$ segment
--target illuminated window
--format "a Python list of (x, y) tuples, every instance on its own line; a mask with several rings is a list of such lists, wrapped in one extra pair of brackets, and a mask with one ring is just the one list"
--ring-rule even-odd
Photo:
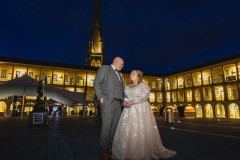
[(33, 78), (33, 72), (29, 72), (29, 76)]
[(68, 78), (69, 79), (67, 74), (66, 76), (65, 74), (65, 82), (68, 82)]
[(170, 79), (171, 89), (177, 89), (177, 78), (175, 77)]
[(16, 77), (20, 77), (20, 71), (16, 71)]
[(170, 90), (170, 84), (168, 79), (165, 79), (165, 85), (164, 83), (165, 87), (165, 90)]
[(5, 102), (0, 102), (0, 112), (6, 112), (6, 108), (7, 106)]
[(199, 118), (203, 117), (203, 113), (202, 106), (199, 104), (198, 104), (195, 106), (196, 110), (196, 117)]
[(148, 78), (142, 78), (142, 80), (143, 82), (148, 84)]
[(53, 74), (53, 81), (57, 81), (57, 74)]
[(216, 86), (214, 87), (215, 93), (215, 97), (216, 101), (224, 101), (224, 91), (223, 86)]
[(150, 93), (150, 97), (149, 101), (151, 102), (155, 102), (155, 93)]
[(79, 78), (80, 80), (79, 76), (76, 76), (76, 83), (79, 83)]
[(219, 118), (226, 118), (224, 105), (223, 105), (219, 103), (217, 105), (216, 103), (215, 109), (216, 117)]
[(6, 78), (6, 74), (7, 70), (2, 70), (1, 74), (1, 78)]
[(208, 118), (212, 118), (213, 116), (213, 110), (211, 104), (206, 104), (205, 107), (205, 117)]
[(201, 77), (201, 73), (199, 72), (195, 73), (192, 74), (193, 82), (193, 86), (200, 86), (202, 84), (201, 79), (202, 81)]
[(185, 91), (182, 90), (178, 91), (178, 102), (184, 102), (184, 92)]
[(87, 80), (87, 86), (91, 86), (92, 88), (94, 80), (95, 79), (95, 75), (88, 75)]
[(97, 67), (96, 61), (94, 60), (92, 60), (90, 65), (96, 67)]
[(184, 80), (183, 76), (179, 76), (178, 79), (178, 88), (183, 88), (184, 86), (183, 87), (184, 81)]
[(204, 101), (212, 101), (212, 89), (209, 87), (204, 87), (203, 90), (203, 97)]
[(74, 78), (70, 78), (70, 84), (73, 85), (75, 84)]
[(172, 92), (172, 100), (173, 102), (177, 102), (177, 92), (173, 91), (175, 92)]
[(191, 74), (187, 75), (185, 77), (185, 86), (188, 87), (192, 87), (192, 78)]
[(233, 85), (227, 85), (227, 91), (228, 95), (226, 96), (228, 96), (228, 100), (237, 100), (238, 98), (238, 92), (237, 85), (235, 84), (231, 84)]
[(213, 83), (222, 83), (223, 81), (223, 72), (221, 67), (217, 68), (212, 69), (212, 73)]
[(152, 82), (151, 88), (154, 89), (156, 88), (156, 82)]
[(188, 89), (187, 91), (186, 89), (186, 98), (187, 102), (192, 102), (192, 90)]
[(236, 65), (234, 64), (230, 65), (228, 65), (223, 67), (224, 71), (225, 80), (226, 82), (235, 81), (237, 80), (237, 78), (236, 74), (237, 76), (236, 71)]
[(195, 117), (196, 113), (194, 108), (191, 106), (186, 106), (184, 110), (184, 116), (187, 117)]
[(195, 89), (194, 91), (195, 101), (201, 101), (201, 93), (200, 89)]
[(166, 92), (166, 102), (170, 102), (171, 101), (171, 97), (170, 92)]
[(162, 98), (163, 98), (162, 92), (157, 92), (157, 102), (162, 102)]
[(157, 79), (157, 86), (158, 88), (157, 89), (161, 91), (162, 91), (162, 82), (163, 84), (162, 79)]
[(212, 83), (211, 70), (206, 70), (202, 72), (203, 85), (208, 85)]
[(239, 119), (240, 118), (239, 115), (239, 108), (237, 104), (233, 103), (231, 103), (228, 107), (229, 114), (229, 118), (235, 118)]

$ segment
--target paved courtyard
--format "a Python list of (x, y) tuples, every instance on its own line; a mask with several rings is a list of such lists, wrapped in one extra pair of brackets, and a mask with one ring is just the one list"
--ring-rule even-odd
[[(30, 160), (34, 159), (39, 160), (98, 160), (99, 150), (99, 141), (101, 121), (100, 117), (88, 117), (84, 119), (77, 116), (70, 117), (49, 117), (49, 125), (46, 127), (28, 127), (27, 122), (27, 116), (20, 120), (20, 117), (0, 117), (0, 131), (1, 143), (0, 147), (1, 159), (5, 160)], [(240, 120), (218, 119), (189, 119), (183, 118), (175, 119), (175, 122), (170, 124), (164, 122), (164, 118), (156, 118), (164, 145), (166, 147), (177, 151), (178, 155), (171, 160), (240, 160)]]

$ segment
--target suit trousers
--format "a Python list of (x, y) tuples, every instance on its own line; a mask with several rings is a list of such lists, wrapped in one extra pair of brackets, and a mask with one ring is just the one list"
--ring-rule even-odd
[(100, 142), (101, 151), (106, 151), (111, 149), (112, 147), (113, 140), (115, 133), (121, 114), (121, 101), (116, 99), (114, 99), (109, 105), (105, 106), (101, 105), (100, 107), (101, 111), (102, 121), (101, 133)]

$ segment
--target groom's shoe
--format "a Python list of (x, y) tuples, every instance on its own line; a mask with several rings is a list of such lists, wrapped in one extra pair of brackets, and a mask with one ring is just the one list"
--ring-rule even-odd
[(111, 157), (107, 152), (101, 152), (100, 155), (100, 160), (110, 160), (110, 156)]
[(107, 154), (112, 155), (112, 150), (107, 150)]

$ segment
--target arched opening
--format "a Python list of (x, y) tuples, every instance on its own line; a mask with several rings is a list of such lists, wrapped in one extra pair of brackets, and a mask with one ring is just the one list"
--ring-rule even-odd
[(217, 105), (216, 103), (215, 110), (216, 118), (226, 118), (225, 109), (223, 104), (219, 103)]
[(200, 104), (196, 104), (195, 106), (196, 114), (196, 118), (202, 118), (203, 117), (203, 113), (202, 106)]
[(97, 64), (96, 62), (97, 67), (101, 67), (101, 61), (99, 60), (97, 60)]
[(184, 110), (185, 112), (185, 106), (181, 106), (183, 105), (177, 107), (178, 111), (179, 117), (185, 117)]
[(151, 105), (151, 110), (154, 112), (159, 112), (159, 108), (154, 105)]
[(33, 109), (33, 106), (36, 104), (33, 102), (27, 102), (24, 107), (24, 112), (28, 114), (29, 114), (29, 111), (30, 113)]
[(206, 104), (205, 107), (205, 117), (208, 118), (213, 118), (213, 112), (212, 105), (210, 104)]
[(239, 119), (240, 118), (239, 113), (239, 108), (237, 104), (233, 103), (232, 103), (228, 105), (228, 108), (229, 118), (234, 118)]
[(0, 116), (5, 116), (6, 114), (6, 110), (7, 106), (5, 102), (0, 102)]
[(164, 117), (166, 116), (166, 110), (167, 108), (171, 108), (172, 110), (173, 117), (179, 117), (178, 107), (175, 105), (169, 105), (165, 107), (161, 107), (160, 109), (160, 113), (162, 109), (162, 114), (164, 115), (160, 115)]
[(86, 115), (93, 116), (96, 114), (96, 108), (94, 104), (95, 103), (89, 103), (86, 109)]
[(15, 115), (16, 116), (17, 114), (18, 116), (21, 111), (21, 106), (22, 106), (20, 102), (16, 102), (16, 104), (14, 108), (14, 104), (13, 102), (10, 106), (10, 115)]
[(185, 117), (195, 117), (196, 113), (195, 109), (191, 106), (189, 105), (190, 106), (186, 106), (184, 110), (184, 113)]

